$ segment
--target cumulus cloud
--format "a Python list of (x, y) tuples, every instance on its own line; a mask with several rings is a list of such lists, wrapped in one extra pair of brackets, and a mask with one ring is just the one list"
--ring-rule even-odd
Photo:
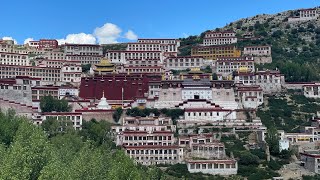
[(34, 39), (32, 38), (28, 38), (24, 40), (24, 44), (28, 44), (30, 40), (31, 41), (34, 41)]
[(2, 37), (3, 40), (13, 40), (15, 45), (16, 43), (17, 45), (17, 41), (11, 37), (7, 36)]
[(138, 37), (132, 30), (128, 30), (127, 34), (126, 32), (125, 34), (125, 38), (129, 39), (130, 40), (137, 40), (138, 38)]
[(100, 27), (95, 28), (94, 32), (94, 36), (96, 36), (98, 40), (99, 44), (117, 43), (117, 39), (120, 37), (120, 33), (123, 31), (116, 25), (111, 23), (107, 23)]
[(78, 44), (96, 44), (96, 38), (91, 34), (81, 33), (77, 33), (79, 34), (72, 34), (66, 35), (68, 36), (64, 39), (59, 39), (57, 40), (59, 44), (71, 43)]
[[(116, 25), (112, 23), (105, 23), (103, 26), (95, 28), (92, 34), (88, 34), (81, 32), (82, 33), (72, 34), (68, 34), (65, 38), (59, 39), (57, 39), (59, 45), (67, 43), (82, 44), (94, 44), (98, 43), (101, 44), (105, 44), (118, 43), (118, 39), (121, 38), (121, 39), (136, 40), (138, 39), (138, 37), (132, 30), (128, 30), (126, 33), (122, 34), (122, 29)], [(30, 41), (31, 41), (35, 40), (32, 38), (28, 38), (24, 40), (24, 44), (26, 44)], [(7, 39), (14, 40), (16, 44), (16, 41), (11, 37), (3, 37), (3, 39)]]

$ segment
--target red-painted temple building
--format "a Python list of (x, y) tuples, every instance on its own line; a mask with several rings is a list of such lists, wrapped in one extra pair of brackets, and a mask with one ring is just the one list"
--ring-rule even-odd
[(161, 81), (161, 74), (151, 74), (153, 75), (147, 74), (105, 74), (107, 75), (99, 76), (82, 78), (81, 81), (80, 92), (79, 97), (87, 99), (100, 99), (104, 91), (105, 97), (109, 100), (134, 100), (137, 98), (145, 97), (145, 94), (148, 93), (148, 86), (149, 82), (154, 81)]

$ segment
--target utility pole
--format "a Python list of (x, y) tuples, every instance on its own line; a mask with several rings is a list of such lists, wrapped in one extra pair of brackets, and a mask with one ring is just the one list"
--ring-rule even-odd
[(122, 86), (122, 110), (124, 107), (124, 88)]

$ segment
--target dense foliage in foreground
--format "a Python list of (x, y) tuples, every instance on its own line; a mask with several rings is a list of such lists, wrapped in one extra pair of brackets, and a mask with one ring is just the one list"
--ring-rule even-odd
[(0, 159), (0, 179), (141, 179), (145, 178), (150, 179), (160, 179), (161, 175), (161, 171), (156, 168), (146, 168), (136, 165), (129, 157), (125, 156), (123, 151), (116, 149), (108, 136), (110, 125), (105, 122), (100, 122), (92, 121), (85, 123), (82, 131), (76, 132), (70, 128), (64, 133), (59, 132), (49, 138), (46, 132), (40, 127), (34, 126), (26, 118), (14, 116), (14, 112), (10, 111), (6, 113), (0, 113), (0, 150), (1, 154)]

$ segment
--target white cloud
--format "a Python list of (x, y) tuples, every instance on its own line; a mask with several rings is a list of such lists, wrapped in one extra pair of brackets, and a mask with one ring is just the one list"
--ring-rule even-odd
[(100, 27), (95, 28), (94, 33), (94, 34), (97, 38), (99, 43), (100, 44), (117, 43), (117, 39), (120, 37), (120, 33), (123, 31), (116, 25), (111, 23), (107, 23)]
[(17, 41), (11, 37), (7, 36), (2, 37), (3, 40), (13, 40), (15, 45), (16, 43), (17, 45)]
[(31, 41), (34, 41), (34, 39), (32, 38), (28, 38), (24, 40), (24, 44), (28, 44), (30, 40)]
[(137, 40), (138, 38), (138, 37), (132, 30), (128, 30), (127, 34), (126, 32), (125, 34), (125, 38), (129, 39), (130, 40)]
[(91, 34), (80, 33), (76, 34), (68, 34), (66, 38), (64, 39), (59, 39), (57, 40), (59, 44), (71, 43), (78, 44), (96, 44), (96, 38)]
[(59, 45), (62, 45), (66, 43), (66, 39), (57, 39)]
[[(105, 23), (103, 26), (95, 28), (92, 34), (81, 33), (75, 34), (68, 34), (65, 38), (59, 39), (57, 39), (59, 45), (67, 43), (82, 44), (96, 44), (97, 42), (100, 44), (105, 44), (118, 43), (118, 39), (121, 38), (125, 38), (129, 40), (137, 40), (138, 36), (131, 30), (129, 30), (124, 34), (122, 34), (122, 29), (116, 25), (112, 23)], [(30, 41), (35, 40), (32, 38), (28, 38), (24, 40), (24, 44), (28, 43)], [(3, 37), (3, 39), (7, 39), (14, 40), (12, 37)]]
[(190, 36), (186, 33), (182, 33), (182, 35), (185, 39), (186, 38)]

